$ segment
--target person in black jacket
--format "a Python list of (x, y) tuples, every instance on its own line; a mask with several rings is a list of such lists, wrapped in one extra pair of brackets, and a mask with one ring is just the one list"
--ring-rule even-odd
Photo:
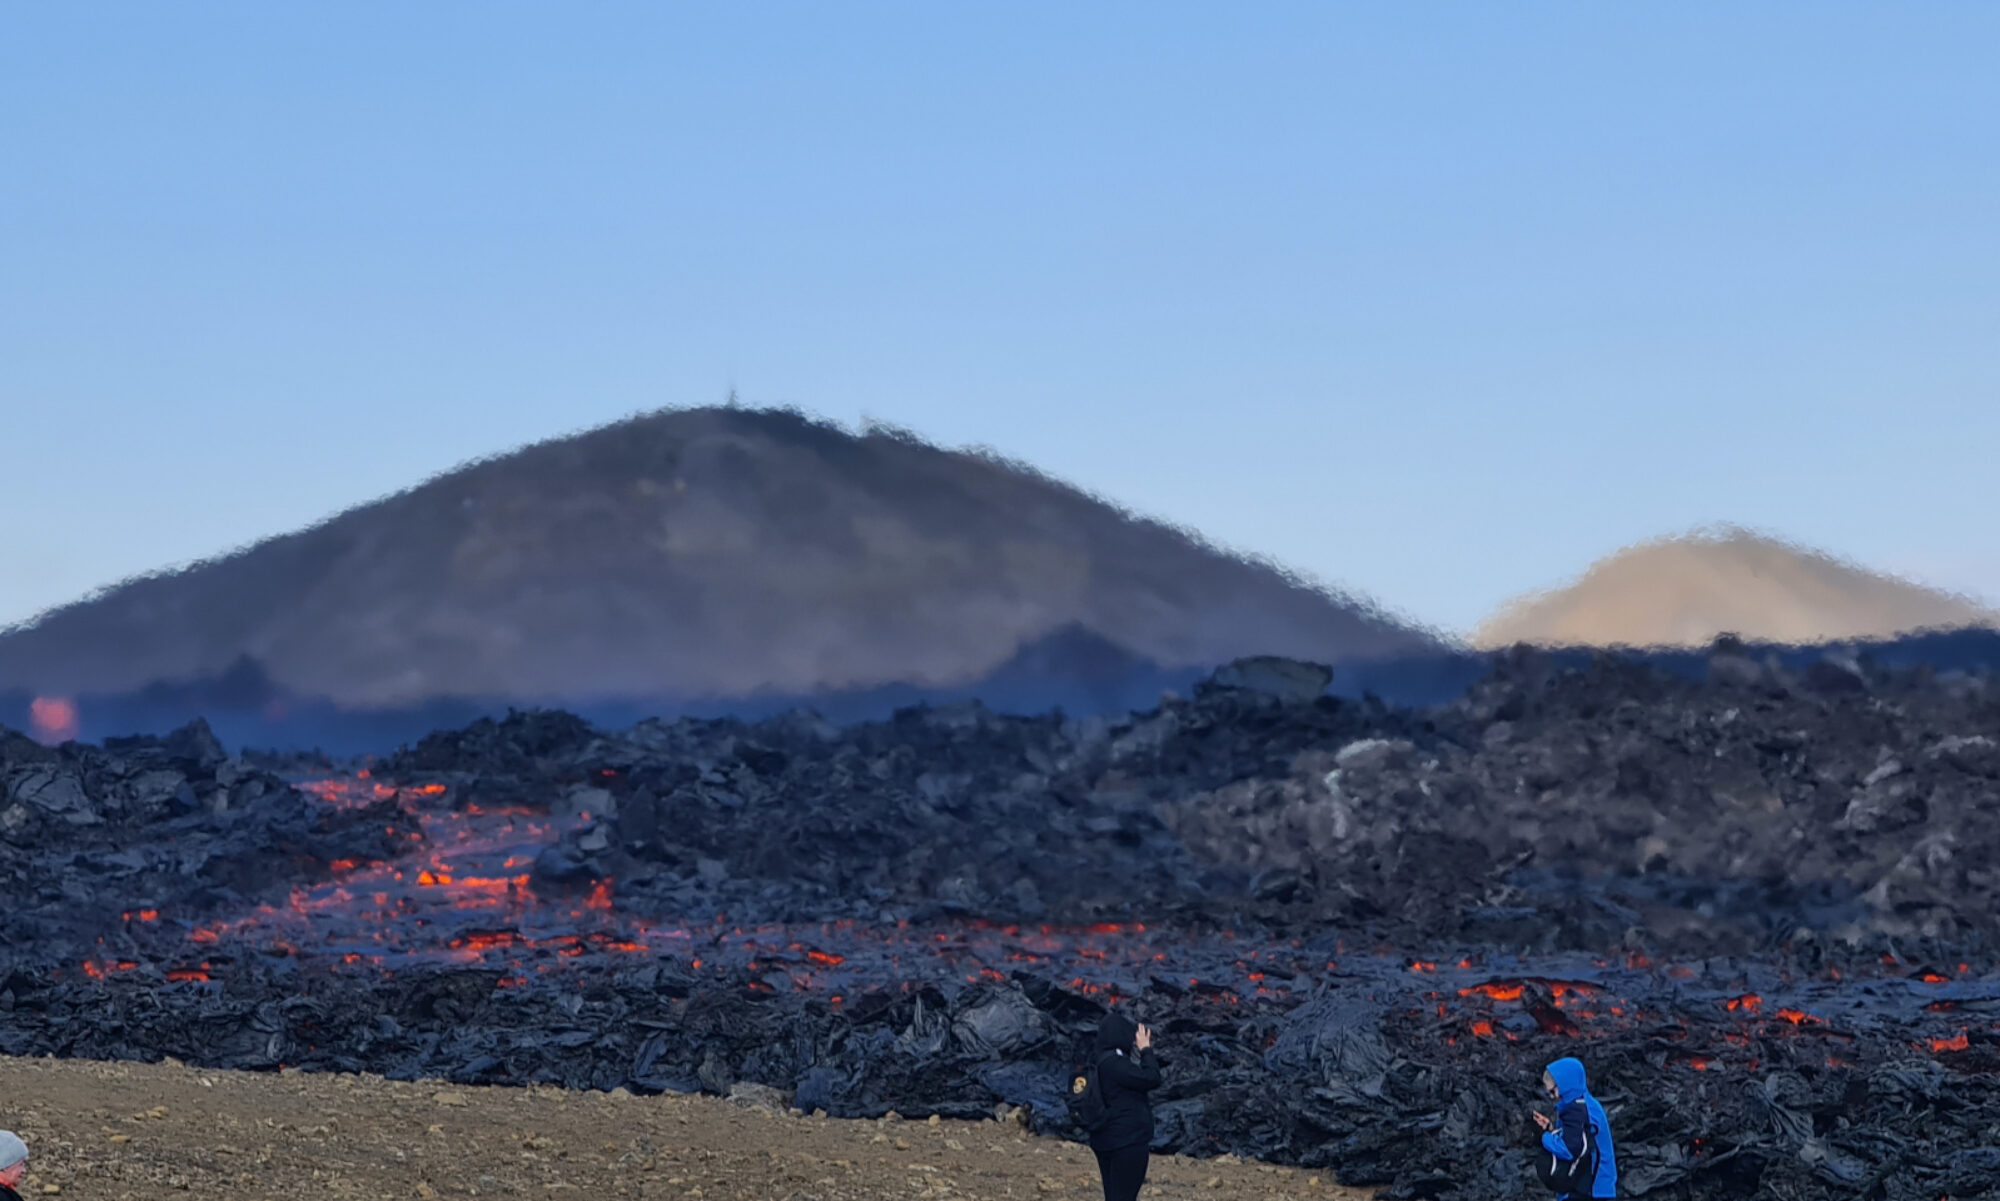
[(23, 1141), (11, 1131), (0, 1130), (0, 1201), (21, 1201), (16, 1191), (26, 1175), (28, 1155), (28, 1149)]
[(1098, 1026), (1094, 1055), (1106, 1111), (1105, 1121), (1091, 1135), (1090, 1143), (1099, 1165), (1105, 1201), (1136, 1201), (1146, 1175), (1154, 1129), (1153, 1115), (1147, 1094), (1163, 1081), (1153, 1050), (1150, 1029), (1121, 1014), (1108, 1014)]

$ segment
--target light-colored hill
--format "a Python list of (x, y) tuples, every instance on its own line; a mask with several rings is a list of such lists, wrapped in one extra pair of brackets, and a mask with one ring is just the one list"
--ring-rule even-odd
[(1542, 645), (1700, 646), (1727, 632), (1748, 640), (1800, 644), (1891, 636), (1919, 630), (2000, 624), (2000, 615), (1973, 602), (1737, 528), (1654, 541), (1628, 548), (1597, 562), (1571, 585), (1513, 600), (1474, 632), (1474, 645), (1489, 648), (1524, 642)]
[(411, 703), (442, 695), (581, 700), (602, 697), (793, 695), (895, 682), (949, 687), (981, 676), (1025, 645), (1063, 628), (1086, 629), (1164, 666), (1209, 665), (1260, 652), (1336, 662), (1429, 649), (1435, 642), (1356, 601), (1227, 554), (1012, 463), (938, 448), (894, 431), (850, 432), (791, 413), (730, 409), (653, 414), (471, 465), (307, 529), (178, 573), (134, 581), (0, 636), (0, 686), (57, 693), (110, 692), (215, 673), (248, 655), (285, 689), (358, 705)]

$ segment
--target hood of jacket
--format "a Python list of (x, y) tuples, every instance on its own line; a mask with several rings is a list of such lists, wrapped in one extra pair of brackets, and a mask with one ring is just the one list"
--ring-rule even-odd
[(1100, 1021), (1096, 1034), (1095, 1053), (1099, 1056), (1115, 1051), (1129, 1052), (1133, 1050), (1137, 1032), (1137, 1023), (1128, 1016), (1112, 1012)]
[(1558, 1106), (1566, 1106), (1586, 1096), (1588, 1092), (1586, 1073), (1583, 1064), (1575, 1057), (1565, 1057), (1549, 1063), (1545, 1069), (1558, 1088)]

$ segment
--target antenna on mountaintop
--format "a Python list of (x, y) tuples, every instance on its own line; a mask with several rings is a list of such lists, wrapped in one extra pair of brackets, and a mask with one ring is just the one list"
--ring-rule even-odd
[(728, 391), (725, 404), (728, 409), (734, 410), (740, 408), (740, 403), (737, 389), (732, 385)]

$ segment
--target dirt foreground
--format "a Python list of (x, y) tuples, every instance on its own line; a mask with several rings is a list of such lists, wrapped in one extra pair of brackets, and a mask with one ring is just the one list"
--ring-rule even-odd
[[(1013, 1122), (844, 1121), (791, 1116), (710, 1097), (632, 1097), (536, 1088), (481, 1088), (356, 1076), (245, 1073), (156, 1065), (0, 1057), (0, 1126), (20, 1133), (32, 1150), (24, 1197), (153, 1198), (183, 1190), (213, 1198), (553, 1196), (702, 1199), (706, 1201), (856, 1201), (875, 1198), (1090, 1201), (1101, 1197), (1091, 1154), (1081, 1146), (1029, 1135)], [(1230, 1159), (1202, 1161), (1156, 1156), (1143, 1198), (1360, 1200), (1371, 1195), (1308, 1172)]]

